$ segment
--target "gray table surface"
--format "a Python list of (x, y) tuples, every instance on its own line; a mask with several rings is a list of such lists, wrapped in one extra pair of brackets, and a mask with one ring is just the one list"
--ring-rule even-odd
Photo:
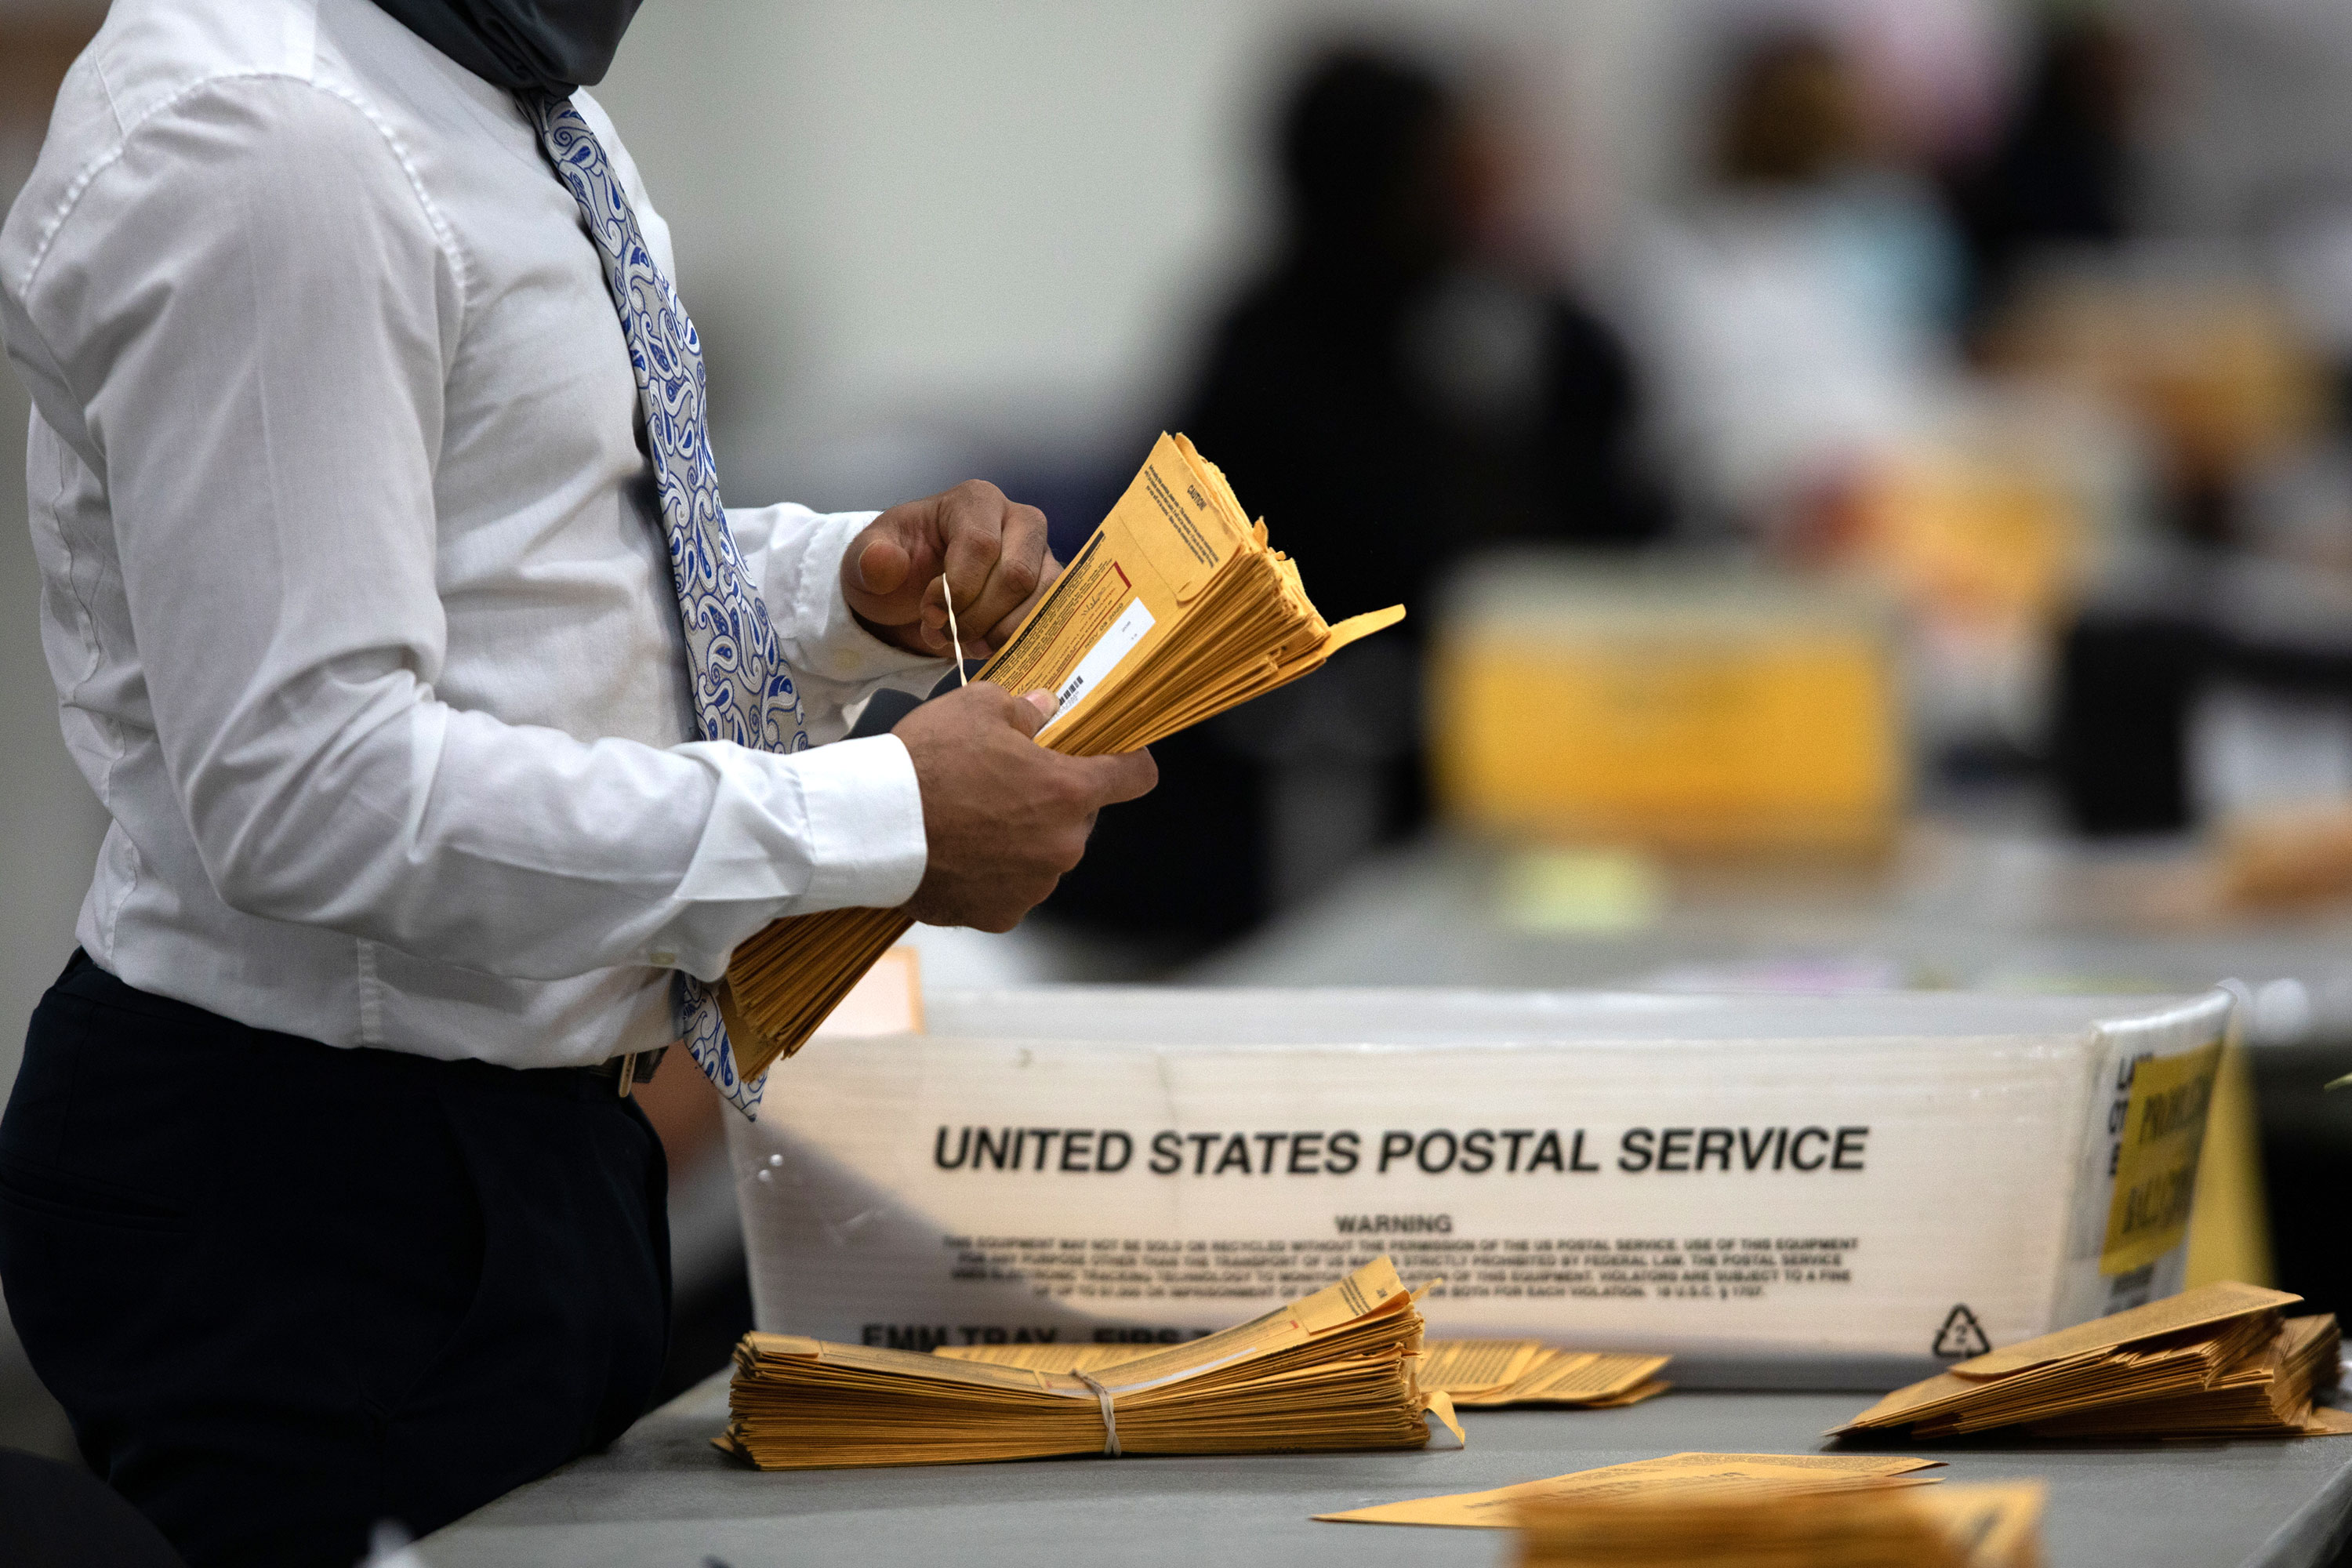
[[(1823, 1431), (1867, 1401), (1853, 1394), (1676, 1393), (1621, 1412), (1471, 1412), (1466, 1449), (1402, 1454), (1062, 1460), (960, 1467), (761, 1474), (740, 1468), (707, 1446), (725, 1417), (723, 1375), (646, 1417), (609, 1453), (579, 1460), (424, 1540), (418, 1550), (431, 1568), (698, 1568), (954, 1563), (964, 1568), (1082, 1560), (1125, 1564), (1282, 1563), (1287, 1568), (1503, 1563), (1510, 1558), (1504, 1531), (1325, 1525), (1311, 1515), (1402, 1499), (1478, 1489), (1679, 1451), (1816, 1452)], [(2164, 1446), (1938, 1445), (1952, 1481), (2041, 1477), (2052, 1489), (2046, 1528), (2049, 1568), (2208, 1568), (2326, 1565), (2352, 1531), (2352, 1437)]]

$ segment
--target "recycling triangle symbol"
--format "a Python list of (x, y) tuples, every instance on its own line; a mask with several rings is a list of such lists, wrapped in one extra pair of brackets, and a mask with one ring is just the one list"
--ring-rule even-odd
[(1965, 1304), (1955, 1304), (1934, 1340), (1933, 1353), (1941, 1358), (1958, 1360), (1987, 1353), (1992, 1349), (1978, 1320)]

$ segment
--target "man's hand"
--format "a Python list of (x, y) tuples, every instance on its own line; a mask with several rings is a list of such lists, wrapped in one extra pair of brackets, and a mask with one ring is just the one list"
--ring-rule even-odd
[(923, 879), (904, 910), (922, 922), (1008, 931), (1078, 863), (1099, 807), (1143, 795), (1157, 783), (1157, 769), (1148, 752), (1087, 758), (1066, 758), (1036, 744), (1033, 738), (1052, 712), (1053, 697), (1043, 691), (1017, 699), (992, 682), (978, 682), (918, 707), (893, 729), (911, 756), (919, 786), (929, 857)]
[(870, 632), (895, 646), (918, 654), (950, 655), (952, 649), (947, 632), (948, 603), (940, 580), (946, 575), (966, 658), (986, 658), (1010, 636), (1061, 570), (1046, 546), (1046, 519), (1037, 509), (1010, 502), (995, 486), (973, 479), (941, 494), (892, 507), (854, 538), (842, 561), (842, 586), (850, 607)]

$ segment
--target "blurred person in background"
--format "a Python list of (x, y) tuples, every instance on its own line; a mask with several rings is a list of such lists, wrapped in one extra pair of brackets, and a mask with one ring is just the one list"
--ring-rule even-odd
[(1209, 334), (1201, 374), (1177, 421), (1269, 525), (1274, 544), (1298, 559), (1314, 601), (1333, 617), (1398, 602), (1409, 606), (1402, 635), (1349, 650), (1319, 677), (1154, 748), (1171, 786), (1160, 811), (1129, 812), (1099, 827), (1086, 868), (1066, 880), (1047, 910), (1192, 943), (1234, 937), (1371, 844), (1410, 829), (1422, 818), (1419, 653), (1447, 569), (1476, 550), (1517, 542), (1628, 546), (1658, 537), (1665, 513), (1637, 452), (1641, 409), (1634, 369), (1615, 332), (1538, 266), (1511, 251), (1509, 134), (1478, 101), (1421, 61), (1368, 47), (1345, 46), (1312, 62), (1282, 107), (1274, 148), (1285, 207), (1280, 253), (1265, 275), (1246, 286)]
[(1930, 425), (1954, 370), (1951, 335), (1962, 300), (1965, 257), (1928, 182), (1874, 145), (1863, 84), (1850, 58), (1826, 34), (1794, 28), (1750, 35), (1735, 45), (1717, 93), (1701, 184), (1691, 200), (1637, 238), (1630, 282), (1659, 383), (1667, 439), (1693, 505), (1707, 521), (1801, 545), (1836, 511), (1838, 492), (1858, 468)]
[(2138, 172), (2135, 130), (2142, 67), (2134, 39), (2119, 24), (2099, 12), (2088, 11), (2041, 19), (2023, 87), (1989, 156), (1954, 180), (1955, 200), (1975, 270), (1970, 288), (1970, 313), (1980, 318), (1999, 311), (2021, 265), (2051, 247), (2111, 247), (2125, 237), (2130, 226)]
[(1653, 539), (1664, 521), (1634, 457), (1638, 408), (1633, 369), (1615, 334), (1591, 310), (1508, 249), (1510, 136), (1476, 101), (1418, 61), (1353, 47), (1318, 60), (1296, 86), (1281, 116), (1277, 158), (1286, 206), (1284, 250), (1268, 274), (1247, 287), (1211, 333), (1203, 370), (1180, 422), (1281, 531), (1277, 542), (1311, 566), (1316, 592), (1339, 607), (1402, 602), (1420, 617), (1448, 565), (1480, 546), (1525, 541), (1620, 544)]

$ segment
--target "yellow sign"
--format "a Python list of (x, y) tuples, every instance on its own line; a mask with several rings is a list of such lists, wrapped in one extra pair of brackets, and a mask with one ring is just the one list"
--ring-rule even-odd
[(1455, 815), (1475, 826), (1697, 849), (1877, 844), (1890, 833), (1905, 791), (1893, 668), (1883, 642), (1864, 631), (1786, 631), (1757, 637), (1464, 638), (1441, 660), (1434, 709), (1441, 742), (1435, 754), (1444, 793)]
[(2119, 1275), (2148, 1265), (2180, 1243), (2189, 1222), (2207, 1117), (2217, 1080), (2222, 1047), (2220, 1040), (2177, 1056), (2143, 1059), (2135, 1068), (2125, 1121), (2116, 1157), (2116, 1178), (2101, 1264), (2103, 1275)]

